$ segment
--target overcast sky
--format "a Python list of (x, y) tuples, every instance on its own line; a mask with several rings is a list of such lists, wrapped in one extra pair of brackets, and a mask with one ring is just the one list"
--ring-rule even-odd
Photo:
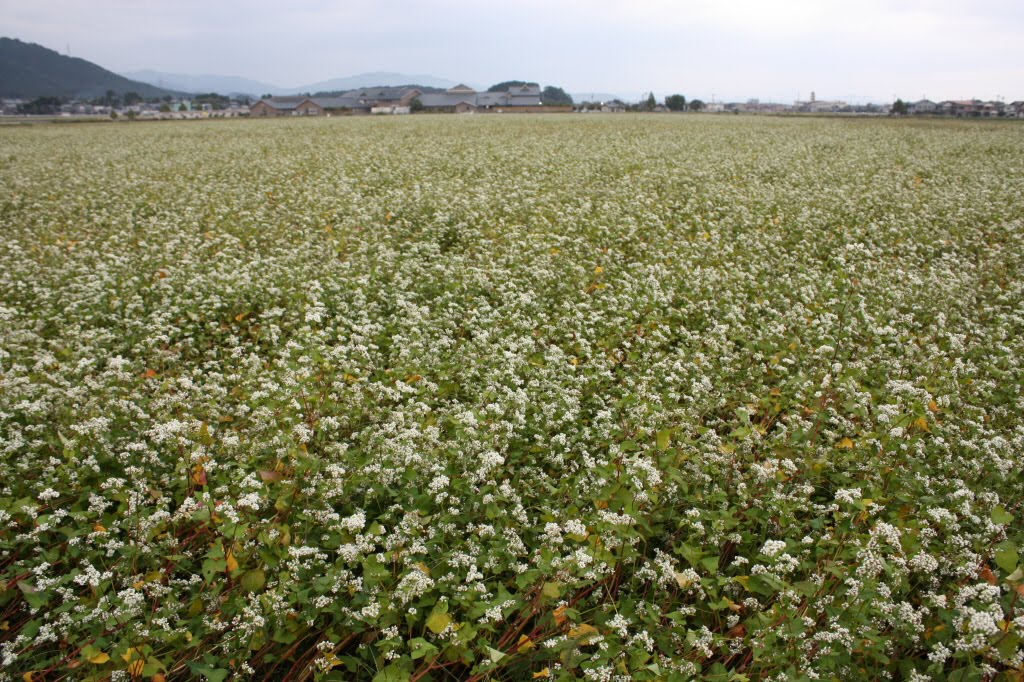
[(236, 75), (287, 87), (370, 71), (424, 74), (485, 85), (508, 79), (534, 80), (572, 92), (635, 93), (652, 89), (658, 97), (679, 92), (689, 97), (791, 101), (815, 91), (819, 99), (890, 101), (894, 95), (907, 99), (1024, 99), (1024, 0), (410, 0), (0, 0), (0, 33), (87, 59), (116, 72), (150, 69), (174, 73)]

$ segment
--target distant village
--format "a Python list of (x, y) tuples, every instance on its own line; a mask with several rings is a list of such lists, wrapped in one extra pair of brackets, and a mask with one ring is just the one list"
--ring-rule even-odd
[(617, 100), (572, 102), (571, 98), (554, 103), (545, 101), (540, 86), (535, 84), (515, 84), (501, 90), (481, 92), (461, 84), (446, 90), (422, 89), (414, 86), (361, 88), (345, 92), (317, 95), (252, 98), (223, 96), (213, 93), (186, 98), (165, 97), (148, 101), (131, 92), (120, 95), (110, 91), (103, 97), (85, 101), (38, 98), (34, 100), (0, 99), (0, 116), (40, 115), (64, 117), (101, 117), (152, 120), (250, 117), (325, 116), (368, 114), (385, 115), (403, 115), (421, 113), (526, 113), (533, 112), (622, 113), (631, 111), (662, 113), (689, 111), (720, 113), (874, 115), (927, 116), (963, 118), (1024, 118), (1024, 102), (981, 101), (976, 99), (934, 102), (926, 99), (912, 102), (895, 101), (889, 104), (854, 104), (833, 100), (818, 100), (813, 92), (809, 100), (786, 104), (751, 99), (744, 102), (707, 102), (697, 99), (687, 101), (682, 95), (672, 95), (659, 102), (652, 95), (634, 104)]

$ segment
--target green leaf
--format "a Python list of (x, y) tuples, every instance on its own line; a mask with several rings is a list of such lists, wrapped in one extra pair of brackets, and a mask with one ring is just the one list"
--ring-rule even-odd
[(664, 429), (657, 432), (656, 440), (658, 449), (663, 451), (669, 448), (671, 437), (671, 430), (667, 429)]
[(486, 648), (489, 658), (492, 663), (497, 663), (507, 655), (501, 651), (488, 646)]
[(403, 667), (399, 662), (395, 662), (378, 672), (373, 678), (372, 682), (408, 682), (411, 677), (410, 672)]
[(240, 583), (243, 589), (249, 592), (255, 592), (261, 590), (264, 586), (266, 582), (265, 572), (261, 569), (254, 569), (245, 572), (240, 579)]
[(432, 655), (438, 651), (438, 647), (422, 638), (414, 638), (409, 643), (411, 651), (411, 659), (416, 660)]
[(1019, 557), (1016, 545), (1011, 541), (1006, 541), (997, 545), (994, 558), (996, 563), (1000, 568), (1008, 573), (1013, 572), (1017, 566)]
[(218, 668), (214, 668), (211, 666), (203, 663), (189, 662), (188, 666), (194, 675), (201, 675), (209, 682), (223, 682), (227, 677), (230, 671), (226, 669)]
[(994, 507), (991, 513), (991, 519), (993, 523), (1000, 525), (1010, 524), (1014, 518), (1002, 505)]
[(1016, 653), (1021, 641), (1020, 637), (1012, 632), (1008, 632), (1000, 640), (996, 648), (1004, 659), (1011, 659)]
[(542, 589), (542, 594), (547, 597), (553, 599), (558, 599), (561, 595), (560, 584), (556, 582), (544, 582)]

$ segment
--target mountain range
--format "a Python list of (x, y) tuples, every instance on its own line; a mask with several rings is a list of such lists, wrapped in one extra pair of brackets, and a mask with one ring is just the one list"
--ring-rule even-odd
[[(104, 96), (109, 90), (122, 97), (126, 92), (134, 92), (145, 98), (170, 96), (179, 97), (197, 93), (212, 93), (258, 97), (265, 94), (282, 95), (345, 91), (364, 87), (412, 85), (433, 88), (448, 89), (460, 83), (452, 80), (424, 74), (413, 75), (394, 72), (370, 72), (291, 87), (285, 87), (239, 76), (212, 75), (194, 75), (147, 70), (140, 70), (118, 74), (83, 59), (67, 56), (40, 45), (9, 38), (0, 38), (0, 97), (31, 99), (44, 96), (80, 99), (92, 99)], [(607, 93), (573, 93), (574, 101), (607, 101), (617, 97)], [(487, 86), (470, 83), (476, 90), (484, 90)]]
[(152, 70), (140, 70), (121, 74), (127, 78), (148, 83), (156, 86), (197, 93), (217, 92), (223, 94), (244, 94), (258, 97), (263, 94), (290, 95), (309, 93), (342, 91), (373, 86), (383, 86), (416, 85), (446, 89), (457, 85), (457, 81), (426, 75), (413, 75), (391, 72), (372, 72), (337, 78), (299, 86), (285, 87), (237, 76), (213, 75), (193, 75), (163, 72)]

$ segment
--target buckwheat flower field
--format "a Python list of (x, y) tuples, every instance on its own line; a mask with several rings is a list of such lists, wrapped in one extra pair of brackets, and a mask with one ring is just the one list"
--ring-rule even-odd
[(665, 680), (1012, 680), (1024, 669), (1024, 126), (1012, 123), (567, 115), (362, 118), (194, 123), (24, 126), (0, 132), (0, 680)]

